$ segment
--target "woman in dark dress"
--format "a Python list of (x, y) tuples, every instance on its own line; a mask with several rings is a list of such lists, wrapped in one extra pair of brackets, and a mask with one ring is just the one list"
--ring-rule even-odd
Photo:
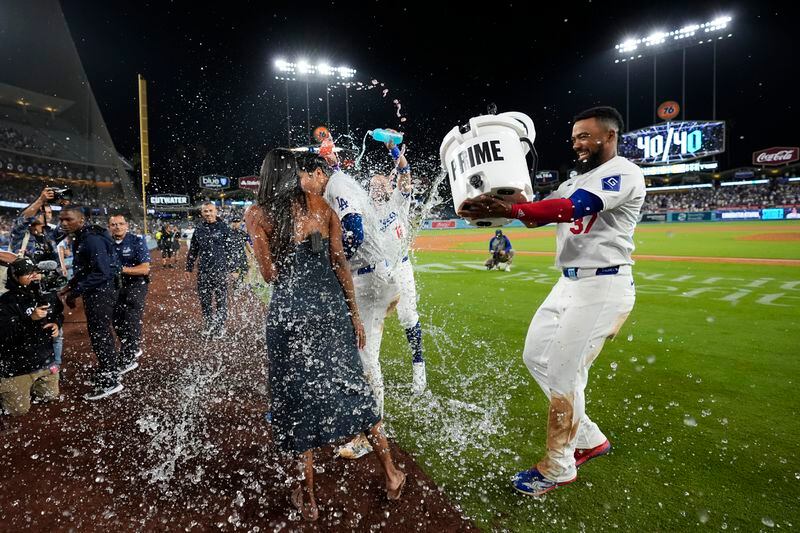
[(361, 432), (367, 433), (384, 472), (387, 496), (392, 501), (400, 498), (406, 475), (395, 467), (372, 392), (364, 376), (357, 349), (365, 344), (364, 331), (355, 301), (352, 280), (343, 249), (339, 219), (321, 197), (302, 192), (294, 155), (289, 150), (277, 149), (268, 152), (261, 169), (258, 203), (247, 210), (245, 220), (262, 275), (274, 288), (267, 318), (266, 334), (269, 360), (269, 380), (272, 394), (273, 436), (279, 449), (300, 454), (300, 466), (305, 482), (292, 491), (292, 501), (306, 520), (316, 520), (318, 512), (314, 497), (312, 449), (347, 439)]

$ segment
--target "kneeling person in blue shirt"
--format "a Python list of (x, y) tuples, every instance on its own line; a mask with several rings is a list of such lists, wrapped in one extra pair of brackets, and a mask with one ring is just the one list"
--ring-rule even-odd
[(114, 248), (119, 262), (122, 268), (122, 283), (114, 306), (113, 319), (114, 328), (120, 341), (120, 355), (122, 373), (138, 368), (136, 360), (141, 354), (142, 318), (148, 289), (150, 266), (150, 254), (144, 239), (129, 232), (129, 225), (123, 215), (114, 215), (109, 218), (109, 230), (114, 243)]

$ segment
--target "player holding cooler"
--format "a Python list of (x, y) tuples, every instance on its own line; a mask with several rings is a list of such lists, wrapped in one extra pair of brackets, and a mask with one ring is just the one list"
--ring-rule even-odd
[(550, 400), (545, 457), (530, 469), (517, 473), (512, 481), (516, 490), (528, 495), (537, 496), (576, 480), (578, 467), (588, 460), (608, 453), (612, 444), (585, 412), (585, 391), (590, 366), (599, 354), (605, 341), (614, 337), (632, 310), (635, 298), (631, 255), (634, 249), (633, 235), (645, 196), (643, 173), (636, 165), (617, 155), (617, 142), (623, 125), (621, 115), (611, 107), (597, 107), (575, 116), (572, 134), (573, 149), (578, 155), (577, 170), (582, 173), (568, 180), (544, 201), (512, 204), (485, 195), (463, 203), (458, 213), (468, 218), (499, 216), (521, 219), (529, 228), (558, 222), (556, 262), (563, 274), (533, 317), (526, 338), (523, 359), (530, 372)]
[(400, 298), (397, 304), (398, 319), (404, 330), (413, 355), (412, 368), (412, 391), (418, 395), (426, 389), (426, 374), (422, 343), (422, 331), (417, 310), (417, 295), (412, 265), (407, 254), (411, 238), (408, 228), (413, 189), (410, 166), (403, 152), (391, 141), (386, 144), (397, 167), (397, 187), (393, 186), (391, 178), (384, 175), (374, 175), (370, 182), (370, 195), (378, 216), (379, 227), (385, 253), (400, 291)]

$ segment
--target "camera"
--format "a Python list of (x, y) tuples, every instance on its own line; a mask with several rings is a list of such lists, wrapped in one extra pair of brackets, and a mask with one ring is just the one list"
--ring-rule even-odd
[(50, 187), (49, 189), (53, 192), (54, 196), (53, 201), (59, 201), (64, 200), (71, 201), (74, 194), (71, 188), (65, 187)]
[(68, 282), (66, 278), (58, 272), (58, 263), (55, 261), (41, 261), (37, 264), (37, 268), (42, 275), (37, 288), (37, 300), (47, 302), (45, 295), (57, 292), (64, 288)]

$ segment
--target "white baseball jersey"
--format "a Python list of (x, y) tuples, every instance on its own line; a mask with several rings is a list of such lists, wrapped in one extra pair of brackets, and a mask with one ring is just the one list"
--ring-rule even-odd
[(643, 174), (639, 167), (620, 156), (616, 156), (605, 163), (590, 171), (566, 180), (549, 198), (569, 198), (577, 189), (583, 189), (599, 197), (603, 203), (603, 211), (576, 220), (572, 223), (557, 223), (557, 240), (556, 265), (560, 268), (599, 268), (634, 264), (631, 255), (634, 249), (633, 235), (645, 197), (645, 186)]
[(384, 251), (391, 267), (399, 264), (407, 256), (410, 237), (407, 224), (412, 198), (412, 193), (403, 193), (399, 188), (395, 188), (389, 200), (385, 202), (377, 202), (373, 204), (377, 213), (379, 229)]
[(324, 192), (324, 197), (326, 201), (336, 213), (341, 221), (347, 214), (355, 213), (362, 217), (364, 240), (349, 261), (352, 270), (377, 265), (384, 262), (385, 256), (379, 232), (376, 214), (367, 192), (349, 175), (341, 171), (337, 171), (330, 178)]

